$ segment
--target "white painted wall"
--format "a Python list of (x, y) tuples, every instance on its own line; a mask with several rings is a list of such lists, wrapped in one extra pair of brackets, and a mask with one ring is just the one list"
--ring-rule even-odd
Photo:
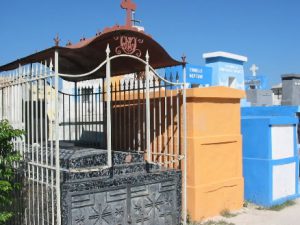
[(284, 126), (272, 126), (271, 130), (272, 146), (272, 159), (282, 159), (292, 157), (294, 156), (294, 126), (292, 125), (288, 125)]
[(291, 163), (289, 164), (273, 166), (273, 200), (275, 200), (292, 195), (296, 194), (296, 163)]

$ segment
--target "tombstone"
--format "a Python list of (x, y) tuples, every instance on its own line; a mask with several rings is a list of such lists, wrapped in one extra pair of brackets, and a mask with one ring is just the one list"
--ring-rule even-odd
[(285, 74), (287, 75), (282, 75), (282, 105), (300, 105), (300, 74)]
[(257, 76), (257, 70), (259, 69), (254, 63), (249, 70), (252, 72), (252, 76), (246, 76), (245, 79), (245, 87), (247, 99), (247, 101), (251, 103), (251, 106), (271, 106), (273, 103), (273, 94), (271, 90), (267, 90), (267, 80), (266, 76), (262, 76), (262, 75)]
[(250, 69), (250, 70), (252, 73), (252, 75), (250, 76), (245, 76), (245, 90), (247, 90), (252, 89), (250, 90), (258, 89), (263, 90), (267, 89), (268, 81), (267, 77), (263, 75), (257, 75), (257, 72), (259, 68), (254, 64), (253, 64)]
[(244, 68), (243, 66), (246, 61), (247, 63), (247, 57), (225, 52), (214, 52), (208, 53), (203, 54), (203, 59), (204, 57), (207, 67), (212, 67), (212, 86), (223, 86), (238, 89), (244, 90)]

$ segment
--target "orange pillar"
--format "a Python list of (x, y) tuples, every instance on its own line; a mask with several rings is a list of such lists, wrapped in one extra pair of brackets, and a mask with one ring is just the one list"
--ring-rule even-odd
[(188, 213), (193, 221), (199, 221), (205, 218), (217, 215), (224, 210), (233, 210), (241, 208), (243, 204), (243, 200), (244, 182), (242, 174), (242, 141), (240, 125), (240, 99), (245, 96), (244, 91), (223, 87), (211, 87), (207, 88), (187, 89), (187, 130), (188, 144), (187, 175)]

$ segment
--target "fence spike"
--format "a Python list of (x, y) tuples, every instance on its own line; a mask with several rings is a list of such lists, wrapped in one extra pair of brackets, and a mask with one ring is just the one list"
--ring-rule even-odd
[(38, 78), (39, 74), (38, 76), (39, 72), (38, 74), (39, 71), (39, 67), (38, 64), (35, 64), (35, 77)]
[(28, 65), (26, 69), (27, 70), (26, 75), (28, 79), (30, 79), (32, 75), (31, 74), (30, 66)]
[(173, 75), (171, 71), (170, 76), (169, 78), (172, 83), (173, 80)]
[(43, 77), (43, 66), (42, 62), (40, 62), (40, 66), (39, 71), (40, 77)]
[(49, 67), (50, 71), (53, 71), (53, 64), (52, 59), (51, 57)]
[(179, 74), (177, 70), (176, 75), (176, 80), (178, 83), (179, 79)]

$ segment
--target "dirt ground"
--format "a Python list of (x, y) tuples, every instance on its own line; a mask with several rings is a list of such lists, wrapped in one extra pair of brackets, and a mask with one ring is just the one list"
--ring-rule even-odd
[[(235, 212), (230, 212), (229, 215), (221, 216), (216, 217), (209, 220), (218, 221), (225, 221), (229, 224), (242, 225), (300, 225), (300, 199), (294, 201), (296, 204), (285, 208), (279, 211), (273, 211), (261, 208), (256, 205), (250, 204), (246, 207), (239, 211)], [(230, 218), (226, 218), (232, 214), (238, 214)], [(214, 223), (217, 224), (222, 224), (226, 225), (226, 223)]]

